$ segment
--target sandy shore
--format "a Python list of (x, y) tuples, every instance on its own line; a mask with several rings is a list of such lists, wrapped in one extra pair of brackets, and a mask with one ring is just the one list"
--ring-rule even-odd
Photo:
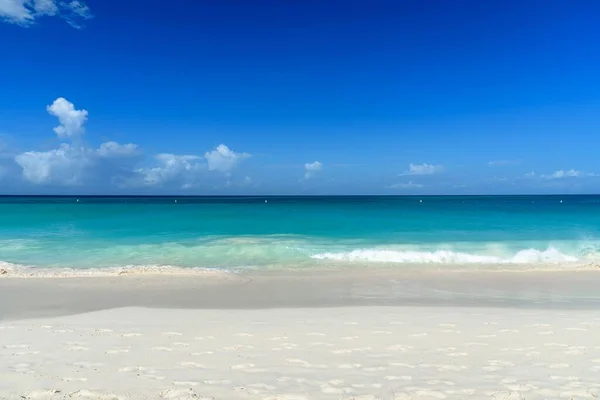
[(600, 275), (594, 272), (562, 274), (406, 274), (380, 272), (372, 273), (325, 274), (319, 278), (299, 275), (259, 275), (231, 278), (149, 277), (0, 279), (0, 399), (163, 399), (445, 399), (580, 399), (600, 397), (600, 308), (597, 291)]

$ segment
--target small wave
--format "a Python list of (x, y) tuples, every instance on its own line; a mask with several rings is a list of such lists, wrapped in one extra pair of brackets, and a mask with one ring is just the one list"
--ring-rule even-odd
[(120, 276), (143, 275), (195, 276), (230, 278), (236, 275), (229, 271), (197, 267), (191, 268), (186, 268), (168, 265), (131, 265), (120, 267), (94, 268), (45, 268), (23, 265), (0, 261), (0, 277), (13, 277), (24, 278), (29, 277), (33, 278), (40, 277), (58, 278), (81, 277), (103, 277)]
[(455, 264), (522, 264), (545, 263), (569, 263), (581, 261), (580, 259), (563, 253), (551, 247), (546, 250), (542, 251), (534, 249), (521, 250), (514, 254), (507, 257), (473, 254), (462, 252), (457, 252), (448, 250), (428, 251), (406, 251), (379, 249), (359, 249), (346, 252), (330, 253), (323, 253), (312, 255), (311, 258), (319, 260), (326, 260), (348, 262), (398, 263), (409, 263), (413, 264), (428, 263)]

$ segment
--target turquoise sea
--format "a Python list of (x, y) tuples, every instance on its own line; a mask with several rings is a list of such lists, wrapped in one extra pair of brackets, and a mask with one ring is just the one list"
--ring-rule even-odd
[(235, 270), (250, 268), (276, 269), (281, 268), (349, 267), (368, 268), (374, 266), (404, 267), (473, 268), (484, 265), (506, 268), (532, 268), (556, 265), (567, 267), (600, 261), (600, 196), (433, 196), (411, 197), (346, 196), (342, 197), (0, 197), (0, 268), (42, 270), (66, 268), (85, 269), (117, 268), (193, 267)]

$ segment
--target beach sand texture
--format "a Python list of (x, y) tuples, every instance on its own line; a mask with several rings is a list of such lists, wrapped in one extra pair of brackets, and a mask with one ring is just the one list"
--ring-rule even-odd
[(199, 399), (559, 399), (595, 398), (600, 395), (600, 312), (592, 310), (542, 310), (538, 309), (433, 307), (347, 307), (331, 308), (251, 310), (192, 310), (123, 308), (55, 318), (4, 321), (0, 323), (0, 399)]

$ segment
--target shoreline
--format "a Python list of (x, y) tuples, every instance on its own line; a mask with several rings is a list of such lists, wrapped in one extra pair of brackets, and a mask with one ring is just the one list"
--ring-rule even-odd
[(235, 273), (186, 275), (155, 274), (130, 274), (110, 276), (76, 277), (22, 277), (0, 278), (0, 319), (9, 319), (67, 315), (125, 307), (167, 308), (176, 309), (244, 309), (311, 308), (366, 306), (432, 306), (548, 308), (563, 309), (589, 309), (600, 308), (600, 271), (590, 270), (542, 272), (470, 271), (452, 272), (440, 270), (430, 271), (418, 271), (390, 269), (351, 269), (341, 272), (336, 270), (312, 271), (248, 271), (244, 274)]
[(252, 267), (237, 267), (231, 268), (209, 267), (186, 267), (167, 265), (131, 265), (119, 267), (78, 268), (66, 267), (44, 267), (28, 266), (0, 261), (0, 279), (21, 278), (87, 278), (137, 275), (154, 276), (214, 276), (223, 278), (231, 275), (262, 274), (302, 274), (315, 275), (335, 273), (352, 273), (356, 271), (370, 271), (376, 273), (380, 271), (387, 271), (391, 273), (430, 273), (434, 272), (451, 273), (540, 273), (600, 271), (600, 263), (596, 261), (564, 263), (473, 263), (469, 264), (451, 263), (360, 263), (351, 264), (330, 262), (327, 266), (310, 264), (298, 266), (283, 266), (279, 265)]

